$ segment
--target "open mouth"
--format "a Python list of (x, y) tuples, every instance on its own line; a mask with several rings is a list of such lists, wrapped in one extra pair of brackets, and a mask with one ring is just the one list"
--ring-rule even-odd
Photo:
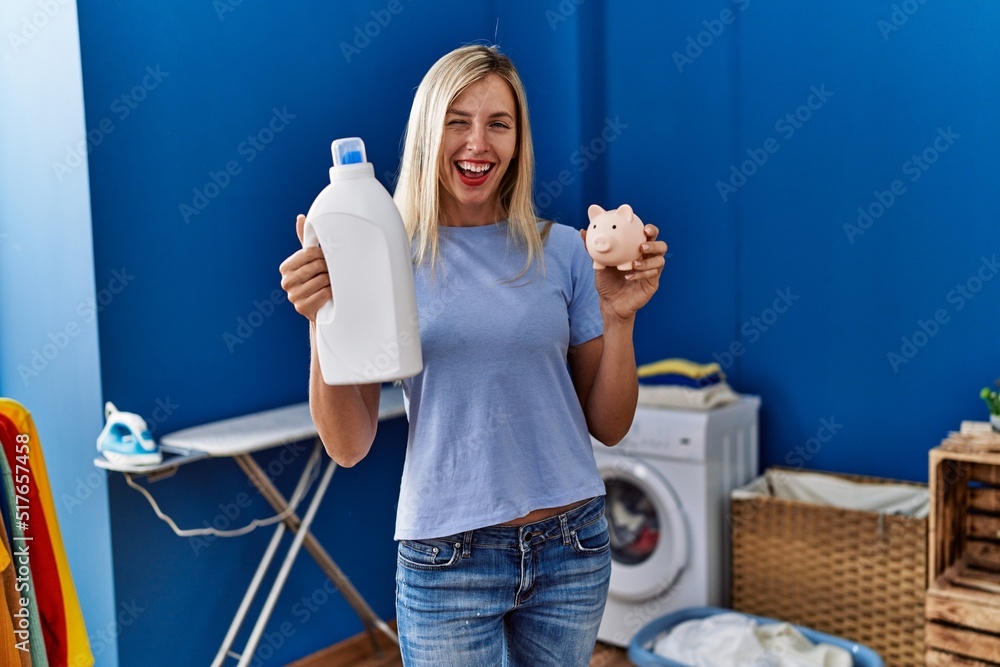
[(470, 161), (462, 160), (454, 163), (459, 175), (461, 181), (467, 185), (479, 185), (485, 182), (488, 178), (495, 164), (490, 162)]

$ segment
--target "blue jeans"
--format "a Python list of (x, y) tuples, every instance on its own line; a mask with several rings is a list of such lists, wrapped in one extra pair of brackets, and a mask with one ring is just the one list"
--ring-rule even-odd
[(588, 667), (606, 602), (611, 568), (610, 544), (602, 496), (562, 514), (521, 526), (494, 526), (431, 540), (401, 541), (398, 548), (396, 587), (397, 620), (403, 667)]

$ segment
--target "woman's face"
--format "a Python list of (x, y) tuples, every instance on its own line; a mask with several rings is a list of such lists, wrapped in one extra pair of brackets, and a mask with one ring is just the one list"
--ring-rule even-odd
[(466, 88), (454, 101), (446, 113), (441, 152), (440, 174), (442, 206), (448, 225), (474, 225), (494, 223), (498, 213), (499, 187), (517, 148), (516, 107), (514, 95), (506, 81), (497, 75), (492, 74)]

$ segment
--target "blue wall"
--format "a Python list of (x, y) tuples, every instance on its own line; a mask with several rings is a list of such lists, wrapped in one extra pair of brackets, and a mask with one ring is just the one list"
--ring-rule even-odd
[[(779, 137), (783, 147), (739, 193), (742, 296), (740, 322), (767, 306), (774, 289), (790, 287), (799, 299), (746, 356), (741, 376), (768, 399), (769, 462), (782, 462), (790, 450), (816, 434), (821, 418), (835, 417), (842, 430), (807, 463), (810, 467), (848, 469), (910, 479), (927, 479), (926, 453), (964, 419), (987, 419), (978, 391), (1000, 375), (1000, 354), (992, 334), (1000, 324), (1000, 280), (996, 280), (1000, 232), (996, 217), (1000, 198), (990, 166), (1000, 150), (995, 120), (1000, 114), (1000, 47), (990, 38), (1000, 27), (1000, 5), (983, 1), (960, 4), (854, 2), (833, 6), (777, 8), (763, 4), (748, 9), (740, 35), (739, 148), (753, 148), (774, 131), (775, 120), (806, 102), (813, 85), (833, 94), (788, 141)], [(859, 219), (859, 206), (872, 217)]]
[[(1000, 324), (1000, 285), (994, 265), (1000, 237), (996, 216), (1000, 199), (991, 165), (1000, 150), (998, 48), (988, 36), (1000, 29), (1000, 8), (994, 3), (847, 2), (819, 5), (716, 0), (678, 5), (655, 2), (607, 3), (607, 104), (633, 124), (608, 151), (608, 192), (613, 202), (629, 201), (662, 229), (674, 252), (654, 306), (645, 313), (636, 337), (639, 362), (673, 355), (722, 362), (737, 390), (762, 395), (762, 465), (780, 464), (918, 480), (927, 479), (926, 453), (964, 419), (987, 419), (978, 391), (1000, 374), (1000, 356), (992, 333)], [(928, 150), (926, 170), (910, 160)], [(876, 217), (858, 221), (860, 206)]]
[[(325, 184), (331, 138), (362, 135), (383, 182), (391, 184), (413, 90), (432, 61), (454, 46), (474, 40), (497, 41), (519, 64), (528, 89), (538, 162), (538, 201), (545, 215), (579, 226), (587, 203), (631, 203), (672, 245), (660, 292), (640, 316), (635, 340), (640, 363), (672, 355), (722, 362), (737, 390), (763, 395), (762, 462), (926, 480), (926, 452), (963, 419), (985, 418), (977, 392), (997, 374), (998, 356), (988, 334), (998, 326), (1000, 287), (990, 268), (999, 237), (992, 161), (998, 152), (998, 50), (990, 38), (1000, 27), (1000, 10), (984, 0), (955, 6), (917, 1), (778, 8), (754, 1), (701, 0), (687, 3), (574, 1), (288, 3), (282, 6), (223, 0), (156, 5), (98, 2), (81, 7), (79, 31), (89, 159), (93, 252), (66, 230), (87, 229), (85, 197), (47, 172), (10, 179), (16, 165), (5, 159), (0, 233), (3, 352), (0, 391), (17, 397), (14, 364), (82, 298), (99, 302), (99, 358), (93, 333), (68, 396), (44, 402), (54, 430), (96, 432), (101, 397), (143, 414), (158, 433), (306, 399), (307, 325), (280, 296), (277, 265), (298, 246), (292, 222)], [(214, 653), (268, 534), (205, 543), (176, 537), (117, 475), (109, 478), (116, 603), (130, 622), (116, 629), (122, 665), (205, 664)], [(371, 456), (353, 469), (338, 471), (315, 532), (381, 616), (392, 616), (393, 518), (402, 462), (404, 423), (384, 424)], [(282, 664), (360, 631), (360, 625), (340, 597), (326, 593), (319, 569), (302, 557), (279, 604), (257, 664)], [(270, 513), (231, 461), (201, 463), (151, 487), (161, 505), (185, 527), (224, 522), (244, 493), (252, 500), (228, 526)], [(67, 532), (95, 530), (93, 546), (73, 542), (71, 558), (95, 573), (81, 592), (92, 636), (111, 618), (105, 519), (101, 500), (83, 505)], [(75, 205), (46, 217), (68, 221), (53, 262), (13, 263), (13, 239), (39, 258), (42, 227), (12, 227), (37, 202)], [(40, 285), (52, 310), (31, 333), (14, 326), (29, 305), (9, 306), (13, 281), (45, 273), (50, 266), (73, 268)], [(21, 144), (16, 130), (31, 124), (5, 93), (0, 115), (4, 151)], [(306, 457), (286, 465), (272, 454), (259, 458), (288, 494)], [(90, 454), (76, 454), (66, 471), (52, 471), (64, 489), (87, 477)], [(926, 150), (934, 163), (916, 179), (910, 159)], [(53, 416), (72, 400), (86, 400), (79, 418)], [(71, 92), (44, 108), (66, 108)], [(873, 213), (858, 226), (858, 206)], [(66, 178), (86, 178), (86, 165)], [(111, 648), (100, 664), (116, 664)]]

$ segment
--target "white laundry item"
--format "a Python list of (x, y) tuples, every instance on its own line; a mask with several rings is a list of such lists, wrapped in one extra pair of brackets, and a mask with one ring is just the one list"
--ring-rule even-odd
[(654, 644), (654, 654), (694, 667), (733, 667), (738, 664), (750, 667), (763, 667), (769, 663), (758, 661), (763, 649), (753, 632), (754, 620), (739, 614), (719, 614), (703, 619), (687, 621), (677, 625), (668, 633), (660, 637)]
[(725, 381), (699, 389), (672, 385), (645, 385), (640, 383), (638, 389), (638, 404), (647, 406), (704, 410), (709, 410), (738, 401), (739, 397)]
[(769, 470), (766, 474), (767, 482), (777, 498), (796, 500), (856, 510), (880, 512), (886, 514), (898, 514), (920, 518), (929, 516), (929, 489), (901, 484), (882, 484), (860, 483), (830, 475), (776, 470)]
[(616, 502), (610, 505), (609, 512), (613, 521), (616, 526), (632, 532), (637, 532), (642, 524), (648, 518), (644, 514), (632, 512), (624, 503)]
[(787, 623), (758, 624), (754, 632), (768, 654), (777, 658), (776, 667), (852, 667), (853, 659), (850, 653), (841, 647), (822, 643), (815, 644), (805, 637), (793, 626)]
[(852, 667), (853, 659), (849, 652), (839, 647), (827, 644), (813, 644), (791, 625), (786, 623), (760, 624), (743, 614), (727, 613), (681, 623), (655, 642), (654, 651), (657, 655), (693, 667)]

